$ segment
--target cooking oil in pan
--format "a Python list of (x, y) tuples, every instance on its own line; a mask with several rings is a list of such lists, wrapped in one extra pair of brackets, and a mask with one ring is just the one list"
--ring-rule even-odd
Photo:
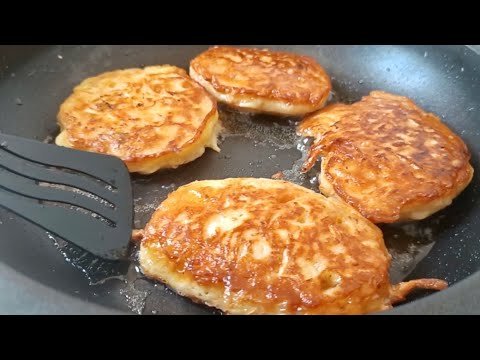
[[(272, 116), (243, 114), (220, 106), (220, 116), (224, 129), (220, 141), (221, 153), (209, 150), (200, 158), (175, 170), (162, 171), (148, 176), (132, 175), (132, 181), (134, 196), (134, 227), (141, 228), (146, 224), (157, 207), (169, 194), (180, 186), (196, 180), (249, 176), (258, 177), (270, 177), (280, 171), (283, 179), (301, 185), (318, 192), (317, 172), (319, 163), (310, 173), (302, 174), (300, 170), (308, 152), (311, 142), (296, 135), (295, 127), (300, 119), (294, 118), (281, 118)], [(134, 312), (139, 314), (172, 313), (197, 313), (200, 308), (206, 308), (199, 305), (192, 306), (189, 300), (182, 298), (162, 284), (148, 280), (142, 275), (137, 258), (138, 247), (134, 248), (130, 256), (131, 263), (128, 268), (115, 266), (110, 262), (99, 259), (65, 242), (54, 239), (56, 245), (67, 261), (84, 273), (93, 289), (100, 289), (112, 282), (118, 282), (118, 291), (109, 295), (119, 298)], [(390, 275), (393, 283), (401, 281), (407, 277), (432, 248), (436, 237), (433, 221), (427, 221), (396, 225), (381, 225), (387, 247), (392, 256)], [(217, 313), (212, 308), (207, 311)]]

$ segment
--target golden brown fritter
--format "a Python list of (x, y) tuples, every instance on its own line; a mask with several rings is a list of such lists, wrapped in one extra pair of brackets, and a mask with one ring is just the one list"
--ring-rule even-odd
[(225, 47), (214, 47), (204, 52), (191, 61), (190, 68), (190, 76), (207, 89), (218, 101), (226, 103), (235, 108), (256, 112), (262, 112), (283, 115), (302, 115), (319, 109), (323, 107), (330, 93), (331, 87), (330, 79), (323, 68), (311, 57), (291, 53), (266, 50)]
[(452, 200), (470, 183), (474, 171), (469, 162), (470, 154), (464, 142), (433, 114), (424, 111), (408, 98), (379, 91), (375, 91), (352, 105), (334, 104), (305, 118), (298, 127), (298, 132), (303, 135), (316, 138), (303, 169), (307, 171), (313, 167), (317, 158), (322, 155), (321, 173), (319, 179), (321, 192), (329, 196), (335, 195), (350, 204), (368, 219), (376, 223), (388, 223), (404, 220), (418, 220), (423, 219), (451, 204)]
[(390, 259), (380, 230), (351, 207), (338, 200), (325, 197), (303, 187), (282, 180), (242, 178), (193, 182), (174, 191), (158, 208), (144, 229), (139, 258), (142, 269), (146, 276), (164, 282), (181, 295), (222, 310), (229, 314), (361, 314), (390, 309), (393, 302), (399, 301), (414, 288), (444, 289), (447, 285), (444, 281), (430, 279), (414, 280), (408, 283), (390, 286), (388, 272)]
[(197, 158), (203, 154), (206, 146), (219, 151), (216, 143), (219, 127), (216, 101), (182, 69), (173, 66), (165, 65), (147, 67), (143, 69), (132, 69), (112, 71), (84, 80), (62, 104), (58, 114), (58, 121), (62, 131), (55, 141), (59, 145), (99, 153), (117, 156), (125, 162), (130, 171), (148, 174), (163, 168), (174, 168)]

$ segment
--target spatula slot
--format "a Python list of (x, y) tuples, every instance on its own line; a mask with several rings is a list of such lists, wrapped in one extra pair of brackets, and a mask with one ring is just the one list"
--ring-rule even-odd
[(88, 215), (95, 219), (100, 221), (113, 228), (115, 228), (117, 224), (113, 221), (103, 216), (88, 209), (81, 207), (69, 204), (58, 202), (44, 200), (40, 200), (42, 201), (42, 209), (46, 206), (51, 206), (63, 208), (68, 211), (78, 211), (86, 215)]
[(74, 188), (89, 194), (100, 199), (114, 207), (114, 204), (117, 199), (117, 190), (113, 190), (111, 186), (106, 184), (102, 181), (81, 173), (76, 173), (71, 170), (64, 169), (57, 167), (46, 166), (36, 162), (32, 162), (20, 156), (17, 156), (8, 150), (2, 149), (0, 152), (0, 167), (14, 174), (40, 182), (54, 184)]
[(99, 197), (91, 193), (92, 197), (85, 196), (60, 188), (64, 185), (59, 185), (36, 181), (12, 172), (0, 165), (0, 187), (5, 190), (20, 196), (26, 197), (31, 199), (47, 201), (53, 203), (64, 204), (67, 206), (72, 206), (83, 209), (88, 212), (95, 213), (110, 223), (115, 223), (115, 206), (105, 201), (101, 202), (97, 200)]
[(39, 161), (35, 159), (25, 157), (18, 153), (8, 148), (8, 142), (3, 142), (5, 143), (0, 144), (0, 148), (6, 153), (19, 158), (27, 162), (36, 164), (41, 166), (47, 169), (63, 171), (65, 173), (75, 175), (80, 174), (93, 180), (102, 184), (105, 189), (112, 191), (116, 190), (117, 188), (115, 185), (108, 182), (101, 178), (85, 172), (81, 170), (76, 169), (72, 166), (71, 168), (57, 165), (49, 163), (48, 158), (43, 161)]
[(81, 195), (99, 202), (106, 206), (107, 206), (114, 209), (115, 205), (108, 201), (96, 195), (86, 191), (77, 188), (62, 184), (58, 184), (40, 181), (40, 182), (36, 181), (37, 185), (44, 187), (54, 188), (55, 189), (73, 192), (73, 193)]

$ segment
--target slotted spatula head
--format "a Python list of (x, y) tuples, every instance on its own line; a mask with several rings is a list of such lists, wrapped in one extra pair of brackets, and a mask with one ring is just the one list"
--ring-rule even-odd
[(0, 205), (52, 233), (100, 257), (112, 260), (119, 260), (125, 257), (132, 232), (133, 212), (132, 191), (129, 172), (124, 163), (116, 157), (91, 153), (39, 142), (10, 135), (0, 134)]

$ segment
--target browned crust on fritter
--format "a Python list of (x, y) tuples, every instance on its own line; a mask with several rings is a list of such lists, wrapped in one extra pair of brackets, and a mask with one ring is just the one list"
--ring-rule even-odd
[(323, 156), (322, 165), (322, 173), (331, 185), (336, 195), (357, 209), (366, 217), (374, 222), (395, 222), (406, 212), (426, 206), (435, 202), (455, 197), (470, 183), (474, 171), (469, 162), (470, 154), (464, 142), (433, 114), (424, 111), (408, 98), (379, 91), (375, 91), (360, 101), (351, 105), (336, 104), (327, 107), (305, 118), (297, 129), (300, 134), (316, 138), (302, 170), (307, 171), (313, 167), (318, 156)]
[(132, 231), (131, 241), (133, 242), (138, 242), (142, 240), (144, 236), (144, 232), (143, 229), (135, 229), (133, 230)]
[[(328, 199), (312, 191), (282, 180), (260, 179), (225, 179), (227, 180), (194, 182), (175, 191), (161, 204), (145, 228), (140, 253), (140, 262), (146, 276), (165, 282), (182, 295), (233, 314), (359, 314), (384, 310), (391, 307), (388, 271), (390, 257), (384, 244), (381, 231), (351, 207), (335, 199)], [(230, 226), (232, 219), (239, 222)]]
[[(141, 163), (148, 159), (158, 158), (173, 153), (177, 153), (195, 143), (202, 135), (209, 122), (216, 118), (217, 110), (216, 100), (198, 84), (189, 77), (185, 70), (174, 66), (164, 65), (150, 67), (111, 71), (84, 80), (62, 104), (57, 116), (61, 129), (66, 131), (68, 141), (72, 148), (117, 156), (128, 164)], [(148, 108), (157, 107), (170, 111), (165, 116), (148, 112)], [(165, 132), (167, 128), (174, 128), (175, 135), (166, 140)], [(184, 88), (179, 89), (177, 85), (180, 82)], [(97, 113), (89, 113), (87, 109), (92, 109)], [(202, 106), (209, 109), (203, 112)], [(159, 146), (163, 141), (165, 145)], [(127, 97), (123, 93), (131, 95)]]
[(331, 91), (331, 81), (324, 69), (312, 58), (308, 56), (265, 49), (259, 49), (224, 47), (214, 47), (202, 53), (192, 60), (190, 65), (198, 75), (211, 84), (217, 92), (230, 95), (242, 96), (284, 101), (291, 104), (307, 104), (320, 107), (324, 104)]
[(405, 300), (407, 295), (415, 289), (425, 289), (439, 291), (446, 289), (448, 287), (448, 283), (445, 281), (437, 279), (418, 279), (404, 282), (398, 284), (391, 287), (391, 293), (390, 297), (393, 305), (394, 304)]

